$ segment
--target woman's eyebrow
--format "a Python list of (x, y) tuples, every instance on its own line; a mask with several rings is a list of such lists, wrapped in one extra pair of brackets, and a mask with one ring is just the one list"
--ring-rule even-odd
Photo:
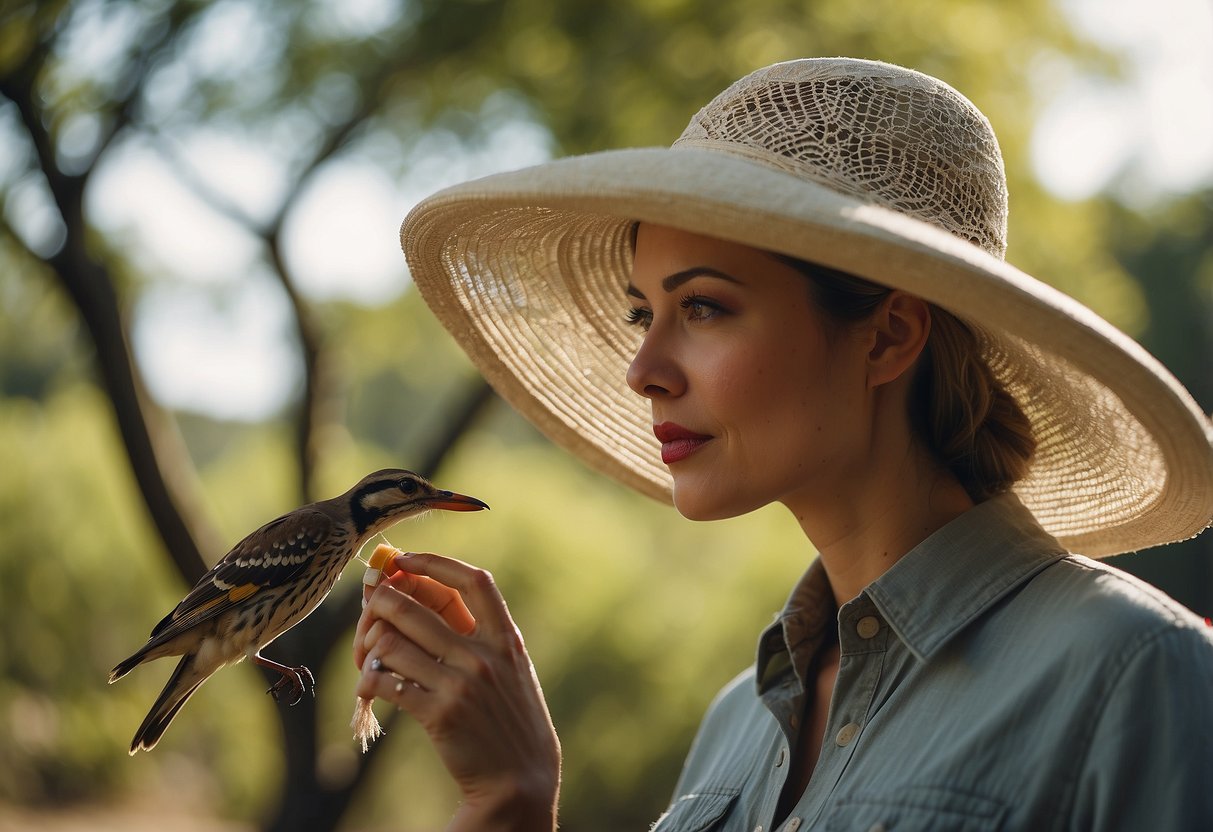
[[(740, 280), (722, 271), (706, 266), (696, 266), (674, 273), (662, 279), (662, 287), (667, 293), (673, 291), (696, 276), (708, 276), (734, 283), (741, 284)], [(644, 299), (644, 295), (629, 282), (625, 294), (639, 298)]]

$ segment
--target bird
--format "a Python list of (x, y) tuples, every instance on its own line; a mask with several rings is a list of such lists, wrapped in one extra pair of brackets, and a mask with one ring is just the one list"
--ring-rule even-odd
[(314, 694), (315, 679), (308, 667), (290, 667), (260, 656), (261, 650), (312, 612), (329, 593), (346, 565), (372, 537), (402, 520), (430, 510), (475, 511), (489, 508), (487, 504), (473, 497), (438, 488), (416, 472), (391, 467), (369, 474), (341, 496), (308, 504), (267, 523), (240, 541), (196, 583), (183, 600), (154, 627), (146, 644), (112, 669), (108, 681), (112, 684), (140, 664), (163, 657), (181, 656), (179, 663), (134, 736), (129, 753), (153, 749), (186, 701), (216, 670), (247, 658), (282, 675), (267, 691), (278, 702), (299, 703), (306, 689)]

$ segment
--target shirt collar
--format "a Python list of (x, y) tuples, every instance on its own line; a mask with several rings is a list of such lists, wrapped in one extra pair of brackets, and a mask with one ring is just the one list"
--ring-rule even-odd
[(1054, 537), (1045, 532), (1015, 494), (1009, 492), (982, 502), (933, 533), (899, 560), (864, 591), (909, 650), (921, 661), (929, 658), (961, 630), (1016, 587), (1067, 553)]
[(795, 587), (777, 620), (763, 633), (759, 641), (757, 661), (757, 684), (760, 692), (766, 690), (791, 667), (794, 671), (803, 688), (806, 683), (809, 665), (833, 627), (837, 611), (828, 577), (820, 560), (815, 559)]
[[(844, 605), (844, 610), (867, 596), (915, 658), (925, 660), (1010, 591), (1053, 562), (1065, 556), (1066, 550), (1047, 533), (1015, 495), (1008, 492), (980, 503), (936, 531), (911, 550), (853, 600)], [(795, 587), (778, 619), (761, 635), (757, 659), (757, 685), (762, 692), (791, 668), (804, 686), (810, 663), (839, 615), (823, 565), (816, 559)]]

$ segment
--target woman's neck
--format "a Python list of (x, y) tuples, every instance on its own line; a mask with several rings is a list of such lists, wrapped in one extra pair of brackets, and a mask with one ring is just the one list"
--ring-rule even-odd
[(913, 443), (907, 453), (895, 456), (877, 454), (874, 459), (890, 460), (890, 464), (864, 466), (863, 473), (850, 478), (846, 487), (824, 499), (819, 498), (792, 508), (806, 536), (816, 546), (839, 606), (851, 600), (924, 539), (975, 505), (956, 477), (939, 467)]

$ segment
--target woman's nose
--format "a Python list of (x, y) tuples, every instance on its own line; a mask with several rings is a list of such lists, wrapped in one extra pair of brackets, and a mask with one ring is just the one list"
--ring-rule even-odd
[(660, 337), (651, 329), (635, 354), (627, 372), (626, 379), (629, 387), (640, 396), (652, 399), (660, 397), (681, 395), (685, 391), (686, 383), (685, 376)]

